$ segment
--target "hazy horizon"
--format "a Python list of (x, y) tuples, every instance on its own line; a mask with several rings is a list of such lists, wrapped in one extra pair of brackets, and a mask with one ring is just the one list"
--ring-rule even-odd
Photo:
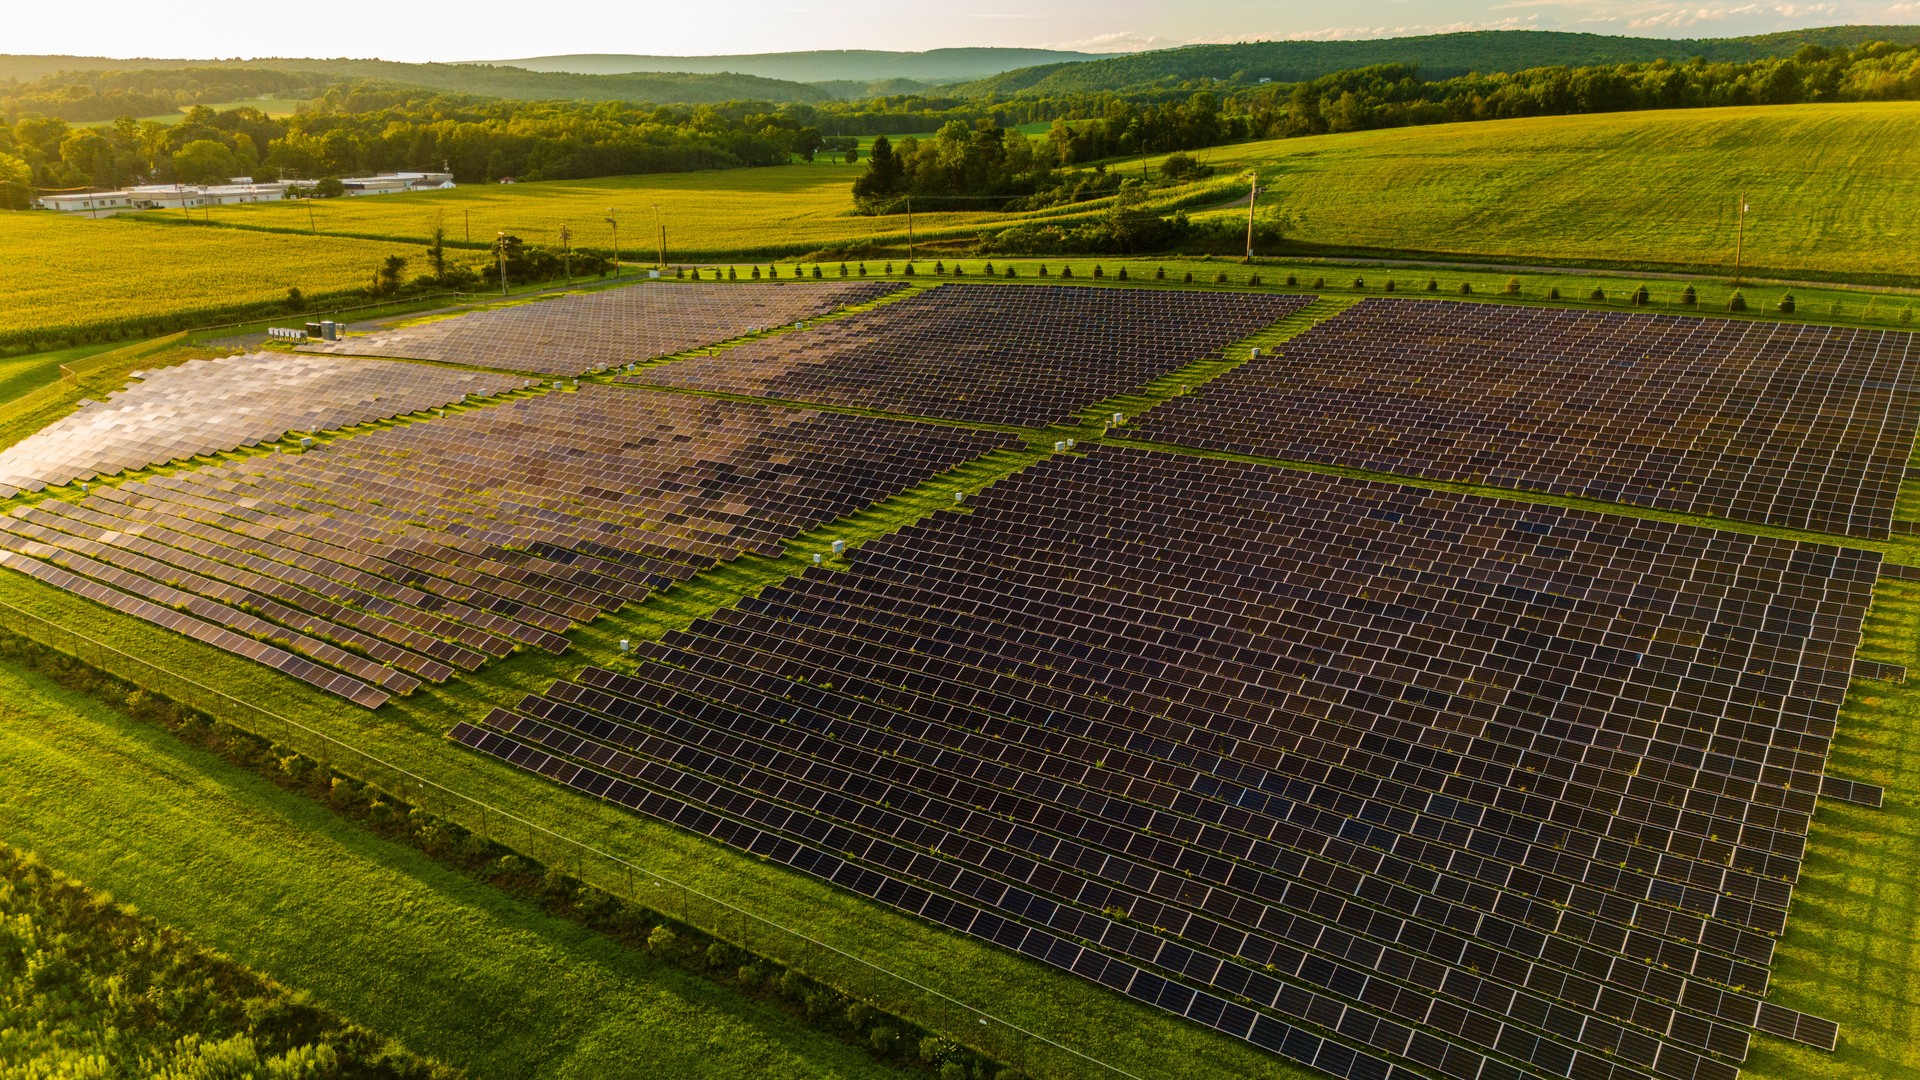
[(1714, 6), (1657, 0), (1497, 0), (1489, 5), (1453, 0), (1376, 0), (1358, 5), (1327, 0), (1283, 4), (1224, 0), (1193, 0), (1177, 5), (1137, 0), (977, 0), (906, 13), (898, 6), (871, 0), (740, 0), (724, 7), (664, 10), (591, 3), (567, 8), (567, 18), (527, 21), (524, 8), (490, 0), (462, 8), (456, 23), (443, 10), (409, 6), (381, 10), (372, 25), (324, 22), (303, 12), (215, 22), (154, 19), (151, 5), (105, 0), (88, 9), (96, 17), (76, 28), (56, 6), (35, 6), (14, 15), (3, 47), (6, 53), (142, 58), (356, 57), (409, 62), (455, 62), (583, 53), (697, 56), (843, 50), (922, 51), (946, 48), (1045, 48), (1103, 53), (1124, 53), (1194, 44), (1255, 40), (1384, 38), (1481, 29), (1549, 30), (1673, 38), (1722, 37), (1833, 25), (1920, 23), (1920, 0), (1831, 0), (1809, 4), (1745, 4)]

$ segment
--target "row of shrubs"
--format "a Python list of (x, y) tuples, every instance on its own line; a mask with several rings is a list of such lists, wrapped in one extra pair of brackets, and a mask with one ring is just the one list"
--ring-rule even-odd
[(643, 948), (678, 967), (773, 1005), (892, 1064), (919, 1068), (941, 1080), (1023, 1080), (1020, 1072), (961, 1046), (870, 1001), (861, 1000), (775, 960), (714, 937), (669, 914), (607, 892), (288, 748), (145, 690), (23, 636), (0, 629), (0, 658), (28, 666), (72, 691), (88, 694), (140, 721), (163, 726), (184, 741), (210, 749), (231, 762), (288, 789), (323, 802), (339, 814), (391, 840), (410, 844), (442, 863), (626, 945)]
[[(825, 264), (791, 266), (784, 274), (794, 278), (865, 277), (872, 273), (865, 261), (853, 265), (843, 262), (831, 271)], [(1584, 295), (1564, 295), (1558, 285), (1547, 288), (1545, 300), (1582, 299), (1592, 303), (1616, 303), (1604, 288), (1596, 286)], [(1404, 285), (1390, 277), (1378, 286), (1382, 292), (1412, 291), (1439, 292), (1444, 290), (1438, 279), (1430, 277), (1421, 285)], [(676, 276), (704, 280), (741, 280), (740, 270), (730, 267), (723, 272), (719, 269), (677, 271)], [(1291, 272), (1275, 283), (1284, 287), (1323, 290), (1330, 287), (1327, 277), (1317, 276), (1308, 281)], [(1267, 283), (1258, 272), (1235, 281), (1224, 269), (1213, 272), (1211, 284), (1261, 287)], [(1031, 272), (1038, 278), (1074, 279), (1076, 270), (1070, 265), (1062, 265), (1055, 270), (1042, 263)], [(1652, 306), (1657, 300), (1644, 284), (1618, 301), (1637, 307)], [(1112, 281), (1147, 280), (1166, 282), (1169, 278), (1166, 267), (1157, 267), (1151, 278), (1135, 277), (1123, 265), (1112, 276)], [(988, 260), (976, 271), (980, 276), (1017, 278), (1020, 271), (1011, 264), (998, 269)], [(964, 277), (969, 273), (958, 261), (949, 267), (944, 261), (936, 261), (929, 272), (932, 276)], [(750, 268), (745, 276), (752, 280), (782, 278), (783, 272), (779, 265), (768, 265), (764, 272), (757, 266)], [(1726, 299), (1725, 310), (1738, 313), (1753, 310), (1749, 302), (1738, 289)], [(1679, 307), (1699, 309), (1698, 291), (1689, 284), (1682, 289), (1676, 301)], [(1794, 314), (1798, 303), (1790, 291), (1773, 305), (1779, 313)], [(1524, 294), (1518, 277), (1508, 278), (1499, 295), (1518, 297)], [(1446, 291), (1475, 296), (1473, 282), (1462, 280)], [(1355, 276), (1349, 283), (1331, 286), (1363, 291), (1369, 287), (1364, 277)], [(905, 276), (919, 276), (923, 269), (908, 261), (897, 271)], [(1205, 281), (1188, 270), (1179, 277), (1184, 285)], [(1096, 263), (1089, 276), (1097, 280), (1109, 278), (1103, 266)], [(1911, 306), (1900, 309), (1899, 322), (1913, 322), (1914, 316)], [(878, 273), (895, 275), (895, 264), (888, 261)], [(1828, 314), (1841, 315), (1837, 302)], [(1870, 304), (1864, 317), (1873, 317)]]
[(0, 843), (0, 1019), (0, 1055), (25, 1072), (0, 1071), (6, 1075), (56, 1077), (155, 1076), (177, 1078), (255, 1077), (268, 1080), (456, 1080), (458, 1071), (412, 1053), (382, 1036), (345, 1020), (251, 968), (208, 950), (178, 932), (51, 869), (32, 856)]

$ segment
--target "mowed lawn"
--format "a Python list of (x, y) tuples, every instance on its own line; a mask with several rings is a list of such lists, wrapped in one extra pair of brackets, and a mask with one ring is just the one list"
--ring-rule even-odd
[(76, 217), (41, 211), (0, 212), (0, 260), (4, 260), (5, 289), (0, 289), (0, 344), (28, 333), (55, 339), (74, 328), (113, 324), (138, 328), (141, 320), (206, 312), (209, 324), (237, 306), (278, 301), (294, 286), (312, 298), (365, 286), (386, 255), (414, 257), (413, 270), (421, 270), (419, 246), (325, 236), (271, 234), (224, 228)]
[(444, 869), (417, 852), (359, 830), (320, 806), (18, 668), (0, 664), (0, 835), (64, 871), (315, 998), (358, 1022), (483, 1078), (648, 1076), (679, 1077), (857, 1078), (885, 1080), (906, 1075), (780, 1012), (655, 961)]
[(1223, 169), (1259, 168), (1267, 189), (1262, 204), (1286, 208), (1298, 217), (1297, 239), (1315, 245), (1602, 264), (1627, 263), (1676, 268), (1731, 268), (1735, 255), (1738, 199), (1743, 192), (1749, 203), (1743, 265), (1758, 274), (1915, 275), (1920, 227), (1920, 102), (1679, 110), (1527, 119), (1362, 132), (1219, 148), (1204, 155)]

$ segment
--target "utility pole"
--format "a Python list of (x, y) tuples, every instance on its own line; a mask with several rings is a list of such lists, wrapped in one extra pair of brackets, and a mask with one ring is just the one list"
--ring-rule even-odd
[(508, 287), (506, 267), (506, 234), (500, 230), (496, 243), (496, 250), (503, 297), (508, 294)]
[(471, 241), (471, 233), (470, 208), (468, 209), (463, 209), (464, 229), (465, 243), (470, 245)]
[(613, 272), (616, 280), (620, 274), (620, 262), (618, 242), (618, 228), (614, 208), (609, 208), (605, 221), (612, 228), (613, 246)]
[(657, 267), (665, 269), (665, 259), (664, 255), (665, 245), (665, 228), (660, 216), (660, 206), (656, 202), (652, 207), (656, 221), (656, 226), (659, 236), (659, 243)]
[(563, 246), (563, 264), (566, 281), (570, 284), (571, 278), (570, 264), (571, 248), (571, 232), (569, 226), (563, 222), (559, 230), (559, 238)]
[(1736, 253), (1733, 284), (1737, 288), (1740, 284), (1740, 275), (1743, 251), (1744, 229), (1744, 220), (1749, 207), (1742, 191), (1739, 197), (1739, 209), (1737, 230)]
[(1253, 257), (1255, 217), (1254, 213), (1257, 196), (1261, 190), (1259, 186), (1259, 178), (1257, 172), (1253, 174), (1248, 198), (1249, 206), (1247, 225), (1247, 245), (1244, 263), (1250, 264)]
[(312, 198), (311, 195), (304, 200), (306, 202), (310, 218), (310, 233), (317, 236), (317, 223), (314, 214)]

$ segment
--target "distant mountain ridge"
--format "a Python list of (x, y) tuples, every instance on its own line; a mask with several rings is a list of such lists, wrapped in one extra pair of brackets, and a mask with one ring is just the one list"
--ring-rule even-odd
[(692, 56), (605, 54), (573, 54), (512, 59), (472, 61), (531, 70), (593, 74), (623, 74), (635, 72), (734, 73), (805, 83), (838, 82), (864, 83), (898, 79), (937, 84), (974, 80), (1021, 68), (1097, 60), (1109, 55), (1046, 49), (976, 47), (935, 49), (923, 52), (863, 50), (821, 50), (780, 53)]
[(1265, 79), (1280, 83), (1303, 81), (1345, 70), (1390, 63), (1417, 65), (1423, 77), (1433, 79), (1469, 74), (1519, 71), (1531, 68), (1668, 60), (1679, 62), (1698, 56), (1711, 61), (1750, 61), (1791, 54), (1804, 44), (1851, 47), (1878, 39), (1903, 44), (1920, 43), (1920, 25), (1827, 27), (1743, 37), (1711, 39), (1644, 38), (1547, 31), (1478, 31), (1411, 37), (1353, 40), (1295, 40), (1195, 46), (1116, 56), (1070, 65), (1052, 64), (1020, 69), (946, 88), (948, 95), (971, 97), (1083, 93), (1093, 91), (1131, 91), (1204, 78), (1248, 85)]

